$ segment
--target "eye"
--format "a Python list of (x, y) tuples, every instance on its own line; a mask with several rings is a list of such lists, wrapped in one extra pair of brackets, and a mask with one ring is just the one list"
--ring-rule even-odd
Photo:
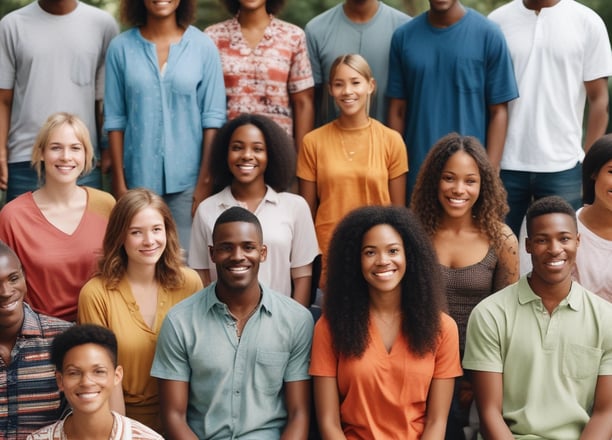
[(255, 147), (254, 150), (256, 153), (260, 153), (265, 152), (265, 148), (263, 147)]
[(230, 151), (237, 152), (241, 151), (243, 149), (242, 145), (238, 144), (234, 144), (230, 145)]
[(396, 255), (400, 253), (400, 249), (398, 248), (392, 248), (389, 250), (389, 254), (394, 255)]
[(442, 175), (441, 179), (444, 181), (448, 182), (452, 182), (454, 180), (453, 176), (449, 175)]
[(95, 373), (96, 376), (106, 376), (107, 372), (107, 370), (105, 369), (96, 369), (94, 373)]
[(139, 230), (132, 230), (129, 235), (136, 236), (141, 234), (141, 231)]
[(368, 249), (364, 251), (363, 250), (363, 255), (367, 257), (372, 257), (376, 254), (374, 250)]
[(246, 251), (252, 251), (256, 249), (256, 246), (253, 244), (247, 244), (243, 246)]
[(81, 376), (81, 372), (77, 370), (70, 370), (65, 373), (68, 377), (75, 378), (79, 377)]
[(71, 146), (71, 150), (77, 152), (81, 151), (83, 148), (80, 144), (76, 144)]

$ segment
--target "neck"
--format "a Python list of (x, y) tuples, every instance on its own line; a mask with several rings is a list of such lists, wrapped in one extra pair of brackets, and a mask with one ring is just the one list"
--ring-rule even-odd
[(263, 180), (263, 175), (262, 178), (248, 184), (242, 184), (233, 179), (230, 188), (233, 196), (237, 201), (248, 203), (254, 201), (258, 201), (262, 199), (265, 195), (267, 191), (267, 188)]
[(134, 282), (140, 284), (148, 284), (157, 283), (157, 280), (155, 276), (156, 272), (156, 265), (150, 264), (137, 264), (132, 262), (128, 260), (126, 271), (126, 276), (130, 282)]
[(267, 27), (270, 21), (270, 17), (266, 10), (265, 4), (262, 4), (262, 6), (254, 10), (250, 10), (240, 9), (238, 14), (237, 19), (239, 23), (242, 28), (263, 28)]
[(147, 22), (140, 29), (142, 35), (146, 38), (152, 40), (173, 38), (178, 35), (182, 35), (184, 29), (177, 23), (175, 14), (165, 17), (155, 17), (147, 16)]
[(461, 3), (457, 2), (449, 9), (441, 12), (432, 10), (430, 9), (428, 12), (428, 19), (431, 25), (435, 27), (441, 28), (445, 28), (451, 26), (459, 21), (463, 18), (466, 13), (465, 9)]
[(55, 15), (65, 15), (75, 10), (78, 4), (77, 0), (63, 0), (59, 1), (39, 0), (38, 2), (41, 8), (46, 12)]
[(370, 312), (381, 315), (387, 315), (401, 313), (401, 284), (392, 292), (386, 292), (382, 293), (370, 289), (369, 294)]
[(340, 127), (349, 129), (360, 128), (367, 126), (370, 122), (370, 118), (364, 113), (360, 114), (354, 115), (348, 115), (342, 114), (337, 118), (337, 122)]
[(345, 15), (352, 21), (356, 23), (365, 23), (372, 19), (377, 12), (379, 7), (379, 3), (378, 0), (347, 0), (344, 5), (343, 8)]
[(242, 317), (253, 309), (260, 301), (262, 293), (258, 283), (239, 290), (232, 289), (222, 284), (219, 280), (215, 288), (215, 292), (219, 300), (227, 305), (231, 313), (238, 317)]
[(438, 230), (442, 229), (457, 232), (469, 230), (475, 228), (475, 223), (470, 211), (465, 216), (454, 218), (456, 217), (451, 217), (443, 213), (439, 221)]
[(65, 183), (60, 183), (49, 181), (44, 184), (38, 191), (38, 195), (46, 201), (55, 205), (62, 205), (69, 206), (73, 200), (75, 200), (80, 195), (81, 191), (86, 191), (75, 183), (77, 182)]
[(0, 345), (4, 345), (8, 346), (13, 347), (17, 338), (20, 334), (24, 319), (24, 310), (23, 306), (22, 306), (20, 315), (12, 322), (7, 323), (3, 322), (0, 322)]
[(114, 418), (107, 403), (94, 414), (84, 414), (74, 410), (72, 414), (67, 418), (64, 424), (64, 430), (68, 440), (77, 439), (81, 439), (85, 440), (92, 439), (109, 439), (114, 423)]
[(543, 283), (532, 275), (532, 276), (528, 278), (528, 282), (533, 292), (541, 298), (545, 307), (550, 314), (556, 308), (561, 301), (567, 297), (571, 289), (572, 283), (571, 276), (562, 282), (552, 285)]
[(538, 12), (543, 8), (551, 7), (556, 5), (561, 0), (523, 0), (523, 3), (526, 8), (532, 10), (538, 11)]

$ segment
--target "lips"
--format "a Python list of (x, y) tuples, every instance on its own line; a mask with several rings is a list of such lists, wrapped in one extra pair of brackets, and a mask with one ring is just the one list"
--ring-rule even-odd
[(96, 392), (76, 393), (77, 397), (78, 397), (85, 400), (90, 400), (94, 399), (99, 396), (100, 392), (98, 391)]
[(396, 269), (387, 269), (389, 270), (374, 272), (373, 275), (374, 276), (378, 278), (385, 279), (391, 278), (395, 273), (396, 271)]
[(567, 260), (552, 260), (554, 261), (549, 261), (545, 263), (547, 266), (554, 267), (560, 267), (564, 265), (566, 261)]
[(229, 267), (225, 268), (230, 272), (235, 273), (244, 273), (248, 271), (250, 267), (246, 266), (234, 266), (233, 267)]
[(0, 310), (8, 311), (12, 311), (16, 309), (19, 303), (18, 299), (14, 300), (0, 303)]

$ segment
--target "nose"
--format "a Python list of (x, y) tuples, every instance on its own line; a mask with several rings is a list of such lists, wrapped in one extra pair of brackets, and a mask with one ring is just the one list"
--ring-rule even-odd
[(380, 266), (384, 266), (388, 264), (389, 263), (389, 259), (387, 254), (385, 252), (384, 252), (377, 253), (375, 263)]
[(560, 241), (556, 240), (551, 240), (549, 248), (549, 253), (553, 255), (557, 255), (562, 252), (563, 249), (561, 244)]
[(143, 242), (146, 244), (151, 244), (154, 242), (153, 233), (150, 231), (143, 233)]
[(80, 384), (88, 384), (94, 382), (95, 382), (90, 376), (94, 374), (90, 372), (82, 372), (81, 376), (80, 377)]
[(69, 156), (69, 152), (68, 148), (62, 148), (60, 156), (61, 159), (66, 160), (67, 160)]
[(453, 193), (458, 194), (462, 194), (464, 191), (464, 184), (462, 181), (456, 180), (452, 188)]
[(241, 261), (244, 259), (244, 255), (243, 250), (240, 246), (235, 246), (232, 251), (230, 256), (232, 261)]

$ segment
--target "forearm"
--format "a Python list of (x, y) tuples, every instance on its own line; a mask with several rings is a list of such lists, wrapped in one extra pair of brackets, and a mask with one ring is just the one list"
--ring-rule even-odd
[(487, 411), (483, 411), (479, 410), (480, 424), (480, 432), (484, 440), (514, 440), (514, 437), (505, 422), (500, 412), (491, 410)]
[(8, 134), (10, 129), (10, 125), (13, 91), (5, 89), (0, 89), (0, 189), (5, 190), (8, 182)]
[(195, 434), (191, 429), (187, 423), (185, 417), (182, 417), (178, 415), (171, 415), (163, 418), (163, 423), (165, 434), (165, 438), (168, 440), (198, 440), (198, 438)]
[(580, 437), (580, 440), (610, 440), (612, 437), (612, 418), (610, 413), (594, 413), (585, 427)]
[(307, 91), (299, 92), (299, 99), (294, 98), (293, 109), (294, 116), (293, 120), (294, 124), (294, 130), (295, 146), (298, 152), (301, 146), (303, 137), (314, 128), (314, 93), (312, 88)]
[(297, 411), (289, 415), (287, 423), (279, 440), (305, 440), (308, 438), (309, 422), (309, 417), (307, 409), (302, 411)]
[(210, 168), (211, 146), (217, 130), (216, 128), (208, 128), (203, 130), (202, 155), (199, 172), (195, 189), (194, 190), (192, 211), (192, 215), (194, 215), (198, 205), (206, 198), (213, 194), (213, 183), (210, 174)]
[(507, 103), (495, 105), (490, 107), (490, 118), (487, 130), (486, 149), (489, 160), (494, 169), (499, 170), (507, 131), (508, 118), (507, 107)]
[(124, 139), (124, 131), (111, 131), (108, 133), (109, 139), (109, 147), (111, 162), (112, 179), (113, 191), (116, 198), (119, 198), (127, 189), (124, 172), (123, 163)]
[(391, 99), (389, 104), (388, 121), (388, 126), (398, 132), (404, 137), (405, 122), (405, 118), (406, 108), (407, 104), (405, 100), (397, 99)]
[(595, 141), (605, 134), (607, 127), (609, 118), (608, 97), (606, 96), (599, 99), (589, 102), (586, 132), (585, 135), (584, 149), (586, 153)]
[(311, 294), (311, 290), (312, 276), (300, 276), (302, 277), (293, 278), (293, 290), (292, 295), (293, 299), (307, 308), (310, 306)]

